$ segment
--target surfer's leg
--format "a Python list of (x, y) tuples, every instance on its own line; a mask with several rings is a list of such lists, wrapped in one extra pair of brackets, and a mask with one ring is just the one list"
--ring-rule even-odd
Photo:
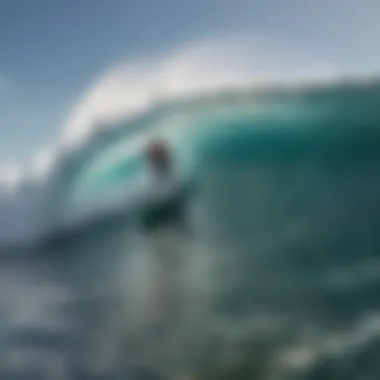
[(182, 368), (185, 354), (186, 336), (185, 325), (188, 317), (186, 313), (189, 300), (185, 272), (187, 272), (189, 244), (188, 225), (185, 218), (172, 218), (152, 228), (146, 229), (144, 238), (149, 242), (149, 253), (154, 267), (153, 280), (156, 285), (154, 304), (152, 311), (154, 315), (152, 322), (144, 331), (144, 339), (147, 349), (154, 351), (158, 356), (163, 355), (163, 363), (170, 360), (170, 366)]
[(155, 275), (157, 283), (157, 294), (159, 298), (156, 300), (158, 309), (158, 323), (161, 327), (157, 327), (157, 331), (170, 329), (179, 317), (181, 306), (183, 273), (185, 268), (185, 252), (184, 248), (186, 244), (183, 240), (183, 236), (180, 230), (175, 225), (167, 224), (149, 232), (148, 238), (150, 242), (152, 259), (155, 263)]

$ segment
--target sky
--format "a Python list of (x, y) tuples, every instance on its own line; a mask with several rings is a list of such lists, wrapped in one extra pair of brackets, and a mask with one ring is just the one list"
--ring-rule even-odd
[(219, 36), (244, 35), (246, 42), (261, 40), (260, 49), (256, 49), (256, 58), (265, 54), (268, 60), (272, 57), (293, 56), (292, 60), (307, 56), (306, 65), (315, 60), (344, 73), (375, 73), (380, 66), (380, 24), (378, 20), (380, 4), (377, 0), (132, 0), (0, 0), (0, 165), (15, 161), (28, 162), (34, 154), (52, 143), (60, 132), (69, 122), (72, 111), (83, 99), (84, 90), (96, 91), (97, 78), (104, 72), (118, 64), (144, 58), (148, 61), (150, 56), (164, 56), (194, 41), (212, 40)]

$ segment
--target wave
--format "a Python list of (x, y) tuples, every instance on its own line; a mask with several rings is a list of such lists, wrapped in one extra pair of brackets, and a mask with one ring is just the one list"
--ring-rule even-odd
[[(138, 191), (143, 165), (141, 150), (148, 140), (156, 136), (164, 137), (172, 145), (182, 172), (196, 166), (206, 141), (222, 141), (214, 136), (231, 136), (226, 131), (253, 132), (253, 139), (261, 128), (274, 131), (305, 128), (334, 119), (338, 123), (357, 125), (371, 122), (379, 116), (375, 102), (378, 91), (378, 84), (372, 80), (336, 81), (336, 70), (293, 51), (290, 55), (274, 53), (275, 49), (265, 51), (260, 43), (253, 44), (240, 36), (237, 43), (237, 38), (217, 39), (204, 43), (188, 46), (162, 59), (156, 58), (118, 65), (85, 91), (81, 101), (74, 107), (65, 127), (56, 144), (38, 155), (32, 167), (13, 168), (3, 171), (3, 184), (0, 188), (0, 242), (29, 242), (40, 238), (50, 231), (84, 218), (94, 212), (104, 212)], [(266, 67), (269, 60), (279, 64)]]
[[(115, 124), (93, 132), (75, 148), (64, 151), (48, 176), (14, 189), (16, 196), (3, 205), (25, 216), (16, 230), (4, 223), (12, 239), (32, 239), (36, 231), (46, 233), (48, 226), (61, 227), (66, 216), (69, 223), (93, 214), (98, 206), (99, 225), (74, 229), (74, 239), (40, 247), (35, 250), (43, 265), (41, 273), (26, 261), (25, 271), (13, 271), (6, 267), (4, 303), (10, 314), (5, 316), (5, 351), (22, 352), (18, 364), (35, 352), (35, 365), (74, 368), (96, 376), (125, 372), (150, 370), (157, 375), (179, 369), (181, 374), (208, 374), (209, 378), (269, 377), (324, 378), (330, 375), (353, 379), (364, 373), (377, 373), (376, 353), (379, 347), (378, 283), (377, 256), (379, 242), (378, 233), (380, 139), (378, 102), (380, 85), (374, 80), (366, 83), (340, 83), (289, 88), (277, 85), (270, 88), (241, 88), (234, 91), (222, 91), (163, 102)], [(149, 291), (156, 283), (151, 271), (155, 261), (149, 259), (149, 244), (144, 237), (135, 236), (124, 222), (127, 218), (124, 212), (105, 220), (110, 208), (124, 201), (116, 196), (132, 197), (143, 171), (140, 150), (146, 140), (158, 134), (170, 139), (184, 171), (186, 166), (207, 180), (204, 196), (209, 214), (197, 224), (191, 248), (183, 239), (179, 244), (191, 250), (185, 277), (175, 282), (176, 294), (190, 311), (180, 325), (162, 336), (149, 326), (153, 302), (160, 299)], [(8, 215), (8, 221), (16, 214), (12, 211)], [(6, 355), (5, 362), (15, 357)]]
[(342, 128), (351, 132), (345, 132), (345, 141), (355, 145), (359, 133), (364, 142), (376, 142), (377, 126), (380, 115), (376, 102), (380, 92), (379, 86), (374, 82), (357, 84), (344, 83), (291, 89), (279, 86), (271, 88), (218, 91), (155, 105), (147, 111), (126, 120), (99, 130), (78, 149), (63, 151), (51, 172), (41, 179), (23, 182), (3, 197), (1, 206), (3, 215), (10, 215), (14, 222), (7, 220), (2, 229), (2, 235), (17, 241), (22, 236), (27, 240), (46, 232), (48, 227), (56, 229), (103, 207), (102, 211), (123, 201), (138, 191), (139, 181), (143, 168), (141, 150), (149, 139), (159, 135), (172, 145), (182, 172), (190, 169), (205, 152), (212, 152), (212, 146), (227, 146), (230, 152), (250, 154), (268, 149), (268, 143), (279, 155), (279, 139), (282, 147), (293, 145), (308, 151), (319, 142), (319, 150), (326, 146), (327, 136), (338, 146), (342, 145)]

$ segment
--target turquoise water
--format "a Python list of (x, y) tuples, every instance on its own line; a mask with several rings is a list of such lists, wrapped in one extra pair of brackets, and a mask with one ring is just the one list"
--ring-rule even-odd
[[(43, 242), (28, 259), (3, 263), (2, 269), (14, 274), (6, 289), (24, 289), (16, 304), (35, 305), (33, 313), (14, 306), (2, 327), (2, 349), (29, 347), (29, 353), (45, 348), (51, 355), (37, 359), (44, 364), (53, 357), (61, 359), (69, 378), (141, 378), (146, 371), (154, 378), (179, 378), (191, 374), (200, 379), (360, 379), (378, 379), (380, 372), (378, 363), (380, 328), (379, 298), (380, 160), (379, 109), (380, 91), (376, 86), (350, 87), (296, 91), (274, 91), (263, 94), (244, 94), (164, 108), (141, 121), (141, 130), (150, 131), (146, 136), (177, 136), (172, 141), (180, 160), (191, 162), (192, 173), (200, 188), (188, 215), (192, 236), (178, 236), (165, 246), (184, 256), (184, 274), (160, 294), (149, 292), (159, 288), (160, 282), (150, 270), (156, 268), (151, 238), (136, 231), (136, 224), (122, 208), (115, 215), (96, 219), (82, 227)], [(124, 147), (118, 157), (115, 142), (128, 145), (131, 136), (121, 128), (115, 136), (103, 137), (96, 147), (91, 147), (72, 172), (66, 173), (74, 187), (82, 188), (81, 197), (90, 198), (96, 193), (107, 198), (117, 186), (133, 182), (143, 168), (139, 146), (133, 153)], [(153, 318), (159, 310), (164, 315), (158, 328)], [(171, 276), (173, 268), (164, 268), (165, 278)], [(74, 193), (64, 192), (68, 205)]]

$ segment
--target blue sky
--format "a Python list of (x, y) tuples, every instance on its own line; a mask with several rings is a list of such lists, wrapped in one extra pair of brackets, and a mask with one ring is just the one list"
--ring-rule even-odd
[(0, 0), (0, 163), (16, 160), (27, 160), (29, 156), (51, 142), (61, 128), (71, 108), (75, 104), (83, 89), (112, 64), (121, 60), (140, 56), (148, 53), (163, 54), (188, 41), (241, 31), (268, 36), (275, 36), (285, 50), (288, 43), (299, 46), (324, 61), (330, 61), (346, 70), (357, 72), (375, 71), (380, 65), (380, 24), (378, 20), (380, 5), (379, 0), (205, 0)]

